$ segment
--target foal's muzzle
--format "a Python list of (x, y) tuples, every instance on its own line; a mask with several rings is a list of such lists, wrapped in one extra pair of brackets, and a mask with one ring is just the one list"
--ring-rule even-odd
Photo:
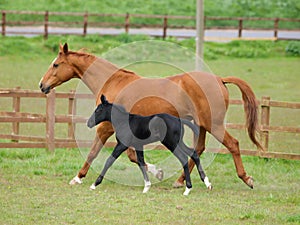
[(90, 128), (93, 128), (95, 125), (95, 117), (93, 116), (91, 116), (87, 122), (87, 126)]

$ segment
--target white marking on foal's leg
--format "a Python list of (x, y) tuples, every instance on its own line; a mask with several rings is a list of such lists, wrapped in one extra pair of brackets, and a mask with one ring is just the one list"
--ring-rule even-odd
[(184, 196), (188, 196), (190, 192), (192, 189), (193, 188), (190, 188), (186, 187), (185, 192), (183, 194)]
[(147, 162), (147, 167), (149, 172), (152, 173), (155, 177), (161, 181), (163, 178), (163, 173), (162, 169), (159, 169), (157, 170), (155, 165), (148, 163)]
[(82, 180), (77, 176), (75, 176), (69, 183), (70, 185), (81, 184), (82, 184)]
[(147, 193), (149, 190), (151, 186), (151, 182), (149, 181), (145, 181), (144, 190), (143, 188), (143, 193)]
[(95, 190), (96, 188), (95, 184), (94, 183), (90, 186), (90, 190)]
[(208, 177), (206, 176), (204, 180), (204, 182), (207, 188), (210, 190), (212, 189), (212, 185), (209, 181)]

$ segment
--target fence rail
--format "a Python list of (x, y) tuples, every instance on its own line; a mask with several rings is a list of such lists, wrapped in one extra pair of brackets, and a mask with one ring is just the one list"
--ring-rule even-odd
[[(128, 33), (130, 28), (158, 28), (162, 29), (162, 33), (158, 35), (164, 38), (168, 36), (166, 31), (169, 29), (195, 29), (195, 25), (194, 23), (196, 16), (157, 15), (135, 14), (116, 14), (100, 13), (78, 12), (60, 12), (38, 11), (20, 11), (2, 10), (1, 13), (2, 17), (1, 22), (2, 31), (1, 32), (3, 36), (10, 34), (43, 34), (46, 39), (49, 34), (59, 34), (55, 32), (49, 32), (49, 27), (68, 27), (70, 26), (82, 28), (82, 33), (72, 33), (65, 30), (65, 34), (79, 34), (85, 36), (88, 28), (99, 27), (113, 27), (124, 28), (125, 33)], [(214, 29), (220, 29), (224, 30), (231, 29), (236, 29), (238, 32), (237, 38), (243, 38), (242, 34), (244, 30), (272, 30), (274, 39), (278, 39), (278, 30), (291, 31), (300, 31), (300, 19), (288, 18), (263, 18), (241, 17), (219, 17), (205, 16), (204, 18), (205, 30)], [(10, 26), (42, 26), (44, 27), (43, 31), (8, 31), (6, 28)], [(37, 19), (31, 20), (8, 20), (8, 15), (31, 15)], [(250, 26), (245, 23), (251, 21), (269, 21), (274, 25), (269, 25), (268, 27)], [(214, 21), (233, 21), (233, 25), (216, 26)], [(139, 23), (134, 20), (144, 18), (156, 21), (153, 23)], [(71, 16), (75, 18), (70, 21), (58, 21), (60, 16)], [(296, 28), (289, 28), (281, 25), (282, 21), (284, 23), (297, 23)], [(209, 25), (209, 23), (213, 23), (213, 25)]]
[[(75, 128), (77, 123), (85, 123), (87, 118), (73, 114), (73, 112), (76, 112), (77, 100), (82, 99), (94, 99), (93, 95), (89, 94), (76, 94), (72, 91), (65, 93), (52, 91), (46, 96), (39, 91), (23, 90), (18, 87), (14, 89), (0, 89), (0, 99), (7, 98), (12, 100), (12, 110), (0, 111), (0, 125), (4, 123), (8, 123), (12, 124), (12, 130), (5, 133), (0, 133), (0, 148), (45, 148), (52, 152), (56, 148), (74, 148), (79, 145), (82, 147), (90, 147), (92, 143), (91, 140), (75, 140)], [(264, 148), (262, 151), (247, 149), (242, 149), (240, 153), (247, 155), (252, 155), (266, 157), (292, 159), (300, 160), (300, 153), (295, 154), (279, 152), (269, 152), (269, 138), (270, 132), (279, 132), (300, 133), (300, 127), (276, 126), (270, 126), (270, 111), (271, 107), (287, 108), (292, 109), (300, 109), (300, 103), (273, 101), (268, 97), (263, 97), (260, 102), (261, 130), (261, 142)], [(21, 101), (25, 98), (46, 99), (45, 114), (35, 113), (21, 112)], [(20, 134), (20, 123), (27, 123), (46, 124), (45, 132), (43, 136), (23, 135)], [(68, 105), (67, 114), (63, 115), (56, 115), (56, 101), (59, 99), (64, 99), (68, 101)], [(67, 124), (68, 128), (67, 137), (58, 139), (55, 135), (55, 123)], [(245, 129), (245, 125), (239, 124), (227, 123), (225, 127), (232, 129)], [(207, 149), (207, 151), (228, 153), (227, 149)], [(230, 100), (230, 104), (239, 105), (244, 103), (240, 100)], [(116, 144), (113, 142), (107, 142), (106, 146), (111, 147)], [(158, 149), (165, 149), (159, 145)]]

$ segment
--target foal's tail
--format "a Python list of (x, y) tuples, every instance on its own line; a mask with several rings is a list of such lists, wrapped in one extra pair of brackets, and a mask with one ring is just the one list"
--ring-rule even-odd
[(191, 127), (191, 130), (197, 135), (195, 136), (199, 136), (200, 132), (199, 129), (200, 128), (188, 120), (184, 119), (181, 119), (182, 124), (187, 125), (190, 129)]
[[(184, 119), (181, 118), (181, 122), (183, 125), (187, 125), (194, 133), (197, 136), (199, 136), (200, 132), (199, 127), (191, 122), (191, 121)], [(181, 148), (181, 150), (185, 151), (185, 153), (189, 155), (190, 154), (192, 154), (195, 149), (189, 147), (184, 143), (182, 139), (181, 139), (179, 143), (179, 145)]]
[(226, 78), (221, 78), (224, 84), (228, 83), (232, 83), (238, 86), (242, 94), (242, 96), (244, 104), (244, 108), (246, 115), (246, 124), (248, 132), (248, 134), (251, 140), (258, 148), (262, 149), (262, 147), (258, 140), (256, 138), (256, 132), (258, 129), (258, 103), (257, 103), (255, 95), (250, 86), (244, 81), (238, 78), (234, 77), (224, 77)]

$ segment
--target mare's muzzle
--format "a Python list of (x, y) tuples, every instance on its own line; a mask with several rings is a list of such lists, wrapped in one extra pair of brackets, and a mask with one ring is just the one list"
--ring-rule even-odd
[(39, 86), (40, 88), (40, 89), (44, 94), (48, 94), (50, 91), (51, 87), (49, 86), (45, 87), (41, 82)]

